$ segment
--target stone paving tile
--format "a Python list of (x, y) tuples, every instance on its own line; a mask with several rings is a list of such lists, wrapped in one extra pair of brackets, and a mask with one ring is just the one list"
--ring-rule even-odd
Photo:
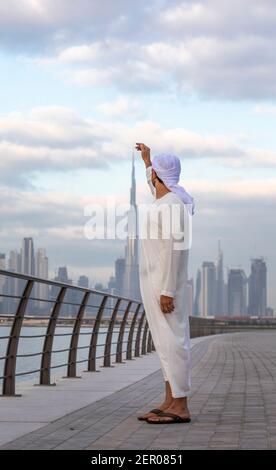
[(137, 382), (73, 413), (67, 415), (2, 447), (2, 449), (85, 449), (89, 450), (119, 449), (123, 450), (204, 449), (276, 449), (276, 332), (260, 330), (209, 337), (192, 348), (192, 396), (189, 402), (193, 422), (187, 424), (153, 425), (136, 420), (137, 415), (155, 406), (162, 400), (163, 392), (162, 374), (160, 370)]

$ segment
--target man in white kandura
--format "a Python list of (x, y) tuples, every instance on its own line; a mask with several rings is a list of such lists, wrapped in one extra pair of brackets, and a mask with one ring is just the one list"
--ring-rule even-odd
[[(156, 155), (151, 163), (150, 149), (142, 143), (136, 143), (136, 150), (141, 151), (141, 155), (146, 167), (147, 180), (155, 200), (150, 216), (147, 220), (147, 236), (141, 235), (140, 270), (140, 289), (147, 319), (155, 348), (161, 363), (161, 367), (165, 383), (165, 401), (149, 412), (137, 418), (153, 424), (183, 423), (191, 420), (187, 400), (191, 392), (190, 365), (190, 334), (187, 299), (188, 256), (190, 244), (190, 234), (189, 225), (191, 217), (194, 212), (194, 200), (178, 183), (181, 169), (179, 157), (169, 154)], [(152, 236), (157, 230), (158, 236)], [(168, 215), (167, 209), (171, 210)], [(154, 216), (154, 212), (159, 214)]]

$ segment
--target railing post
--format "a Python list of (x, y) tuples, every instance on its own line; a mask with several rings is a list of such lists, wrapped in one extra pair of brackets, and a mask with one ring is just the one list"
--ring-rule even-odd
[(96, 371), (96, 353), (98, 336), (100, 325), (104, 310), (106, 302), (108, 298), (108, 295), (104, 295), (104, 296), (98, 310), (98, 312), (95, 320), (91, 338), (88, 360), (88, 367), (87, 372), (92, 372)]
[(140, 319), (137, 332), (135, 343), (135, 357), (139, 357), (140, 355), (140, 342), (142, 327), (145, 316), (145, 311), (143, 311), (143, 312)]
[(149, 329), (148, 338), (147, 347), (147, 351), (149, 354), (152, 350), (152, 339), (150, 330)]
[(76, 366), (79, 337), (83, 318), (90, 294), (90, 292), (85, 292), (76, 317), (71, 338), (70, 344), (70, 348), (68, 358), (67, 374), (67, 378), (76, 378), (77, 376), (76, 374), (77, 370)]
[(11, 330), (6, 353), (6, 357), (4, 370), (3, 389), (3, 396), (16, 396), (15, 391), (15, 378), (16, 368), (17, 354), (20, 335), (21, 330), (26, 309), (28, 302), (32, 289), (34, 282), (33, 280), (28, 280), (25, 287), (16, 312)]
[(115, 306), (113, 310), (111, 318), (109, 322), (107, 335), (106, 336), (104, 355), (103, 367), (111, 367), (111, 353), (112, 339), (114, 327), (117, 315), (121, 301), (120, 297), (116, 302)]
[(44, 343), (42, 356), (41, 361), (40, 378), (39, 385), (54, 385), (56, 384), (51, 384), (50, 380), (51, 372), (51, 361), (52, 349), (55, 331), (58, 318), (61, 307), (66, 293), (67, 287), (61, 287), (55, 302), (49, 321), (45, 338)]
[(118, 363), (122, 363), (122, 348), (124, 336), (125, 328), (126, 323), (129, 312), (132, 302), (133, 301), (129, 301), (125, 311), (124, 316), (122, 320), (118, 337), (116, 355), (116, 362)]
[(148, 323), (146, 320), (143, 333), (142, 344), (142, 355), (145, 355), (146, 353), (146, 347), (147, 337), (148, 327)]
[(140, 302), (137, 306), (135, 313), (132, 320), (130, 328), (128, 337), (127, 350), (127, 357), (126, 355), (127, 360), (131, 360), (132, 358), (132, 346), (134, 333), (136, 322), (141, 305), (141, 303)]

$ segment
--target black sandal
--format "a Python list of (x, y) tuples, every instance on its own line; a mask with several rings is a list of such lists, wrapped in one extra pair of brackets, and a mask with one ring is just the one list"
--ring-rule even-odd
[[(152, 413), (158, 415), (163, 412), (162, 411), (162, 410), (155, 408), (157, 409), (154, 409), (148, 412), (148, 413)], [(143, 421), (147, 421), (148, 418), (141, 417), (137, 417), (137, 419)]]
[(173, 419), (169, 420), (165, 420), (163, 421), (161, 420), (151, 421), (150, 418), (147, 418), (147, 422), (150, 424), (162, 424), (181, 423), (189, 423), (191, 420), (191, 418), (183, 418), (173, 413), (167, 412), (161, 412), (157, 414), (159, 415), (157, 416), (165, 417), (169, 417)]

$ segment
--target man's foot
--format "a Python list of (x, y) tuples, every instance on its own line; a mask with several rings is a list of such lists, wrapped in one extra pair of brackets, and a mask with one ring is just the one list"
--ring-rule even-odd
[[(170, 406), (171, 407), (167, 407), (164, 411), (170, 413), (171, 413), (182, 418), (183, 419), (191, 418), (190, 413), (188, 408), (182, 408)], [(154, 416), (150, 416), (147, 420), (149, 423), (158, 421), (167, 422), (173, 421), (173, 417), (153, 415)]]
[[(144, 415), (140, 415), (136, 418), (139, 420), (145, 420), (145, 421), (149, 418), (155, 417), (158, 416), (157, 413), (147, 412), (149, 413), (142, 414)], [(165, 411), (170, 406), (172, 402), (165, 402), (155, 408), (156, 409), (161, 411)]]

